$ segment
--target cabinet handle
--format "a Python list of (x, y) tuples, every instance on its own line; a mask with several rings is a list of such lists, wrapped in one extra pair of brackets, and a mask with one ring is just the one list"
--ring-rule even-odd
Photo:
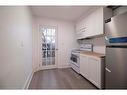
[(110, 74), (111, 72), (112, 71), (107, 68), (104, 69), (109, 72)]
[(78, 31), (85, 32), (86, 31), (86, 27), (82, 28)]

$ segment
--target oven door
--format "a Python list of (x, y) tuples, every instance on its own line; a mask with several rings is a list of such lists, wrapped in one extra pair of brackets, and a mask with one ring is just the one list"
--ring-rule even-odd
[(71, 63), (72, 64), (73, 64), (77, 66), (78, 68), (79, 66), (79, 57), (77, 53), (71, 53), (71, 59), (70, 57)]

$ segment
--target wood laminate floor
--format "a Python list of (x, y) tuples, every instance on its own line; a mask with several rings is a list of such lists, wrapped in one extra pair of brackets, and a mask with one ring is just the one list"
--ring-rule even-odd
[(80, 75), (78, 74), (70, 68), (65, 68), (67, 69), (58, 69), (42, 70), (35, 73), (34, 74), (31, 82), (29, 86), (29, 89), (98, 89), (90, 83), (90, 82)]

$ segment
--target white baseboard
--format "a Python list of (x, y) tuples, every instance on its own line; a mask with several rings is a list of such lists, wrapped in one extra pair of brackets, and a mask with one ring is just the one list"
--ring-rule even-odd
[(27, 79), (23, 87), (23, 89), (28, 89), (29, 86), (33, 76), (34, 72), (35, 71), (32, 71), (27, 78)]
[(38, 71), (41, 70), (51, 69), (58, 68), (55, 66), (44, 66), (46, 67), (42, 67), (38, 69)]
[(68, 65), (59, 65), (58, 68), (70, 68), (72, 66)]
[(50, 69), (59, 68), (70, 68), (72, 66), (68, 65), (60, 65), (58, 66), (50, 66), (40, 67), (39, 69), (39, 67), (35, 69), (34, 68), (34, 72), (36, 72), (42, 70)]

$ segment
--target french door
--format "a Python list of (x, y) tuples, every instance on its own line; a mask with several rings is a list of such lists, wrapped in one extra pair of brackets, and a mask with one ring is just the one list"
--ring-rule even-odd
[(57, 46), (57, 31), (56, 27), (46, 26), (40, 26), (39, 33), (40, 31), (40, 65), (39, 63), (40, 67), (40, 68), (45, 69), (55, 68), (57, 65), (57, 49), (58, 51)]

